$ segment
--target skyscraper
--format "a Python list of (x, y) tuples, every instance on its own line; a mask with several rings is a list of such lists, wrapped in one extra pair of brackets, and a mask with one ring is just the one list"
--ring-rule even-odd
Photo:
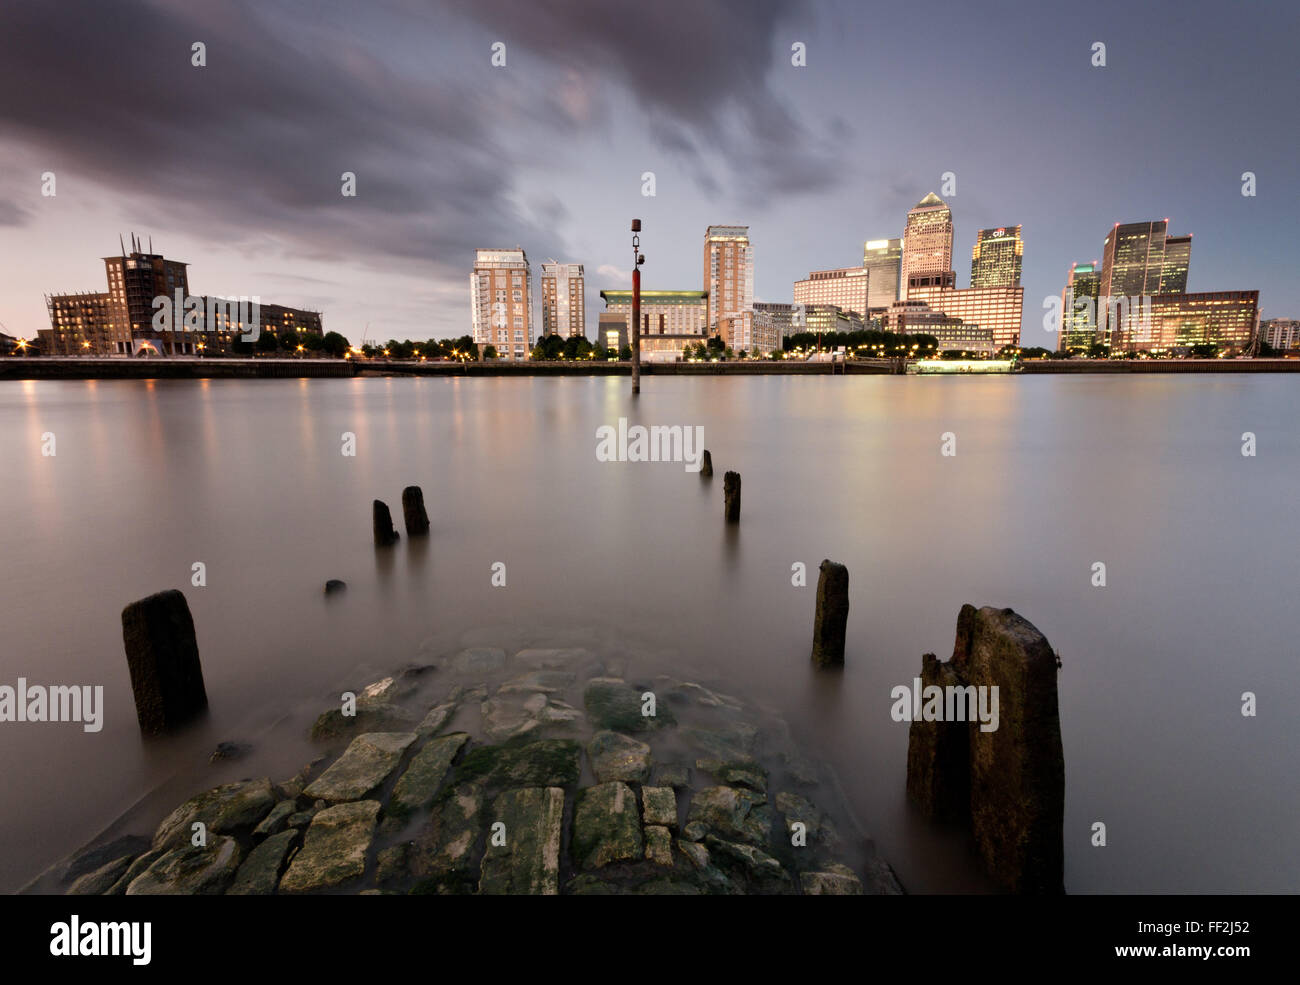
[(1020, 225), (979, 230), (972, 252), (971, 287), (1015, 287), (1020, 285), (1023, 250)]
[(726, 226), (717, 225), (707, 227), (704, 244), (703, 267), (704, 290), (707, 294), (706, 327), (709, 335), (719, 334), (727, 346), (738, 352), (752, 348), (753, 259), (747, 226)]
[(900, 285), (903, 298), (908, 298), (908, 282), (911, 277), (942, 273), (952, 269), (953, 222), (950, 208), (935, 193), (928, 193), (908, 214), (902, 243)]
[(1092, 344), (1099, 339), (1097, 332), (1098, 326), (1097, 303), (1100, 292), (1101, 273), (1098, 262), (1072, 263), (1062, 295), (1061, 320), (1056, 349), (1087, 353)]
[(1186, 293), (1190, 260), (1191, 234), (1184, 236), (1166, 236), (1159, 289), (1158, 294)]
[[(1125, 325), (1124, 307), (1116, 309), (1117, 298), (1140, 298), (1161, 294), (1186, 292), (1191, 242), (1191, 236), (1168, 237), (1168, 219), (1127, 224), (1115, 224), (1105, 238), (1099, 293), (1099, 323), (1104, 336), (1114, 348), (1128, 348), (1129, 327)], [(1127, 309), (1141, 307), (1136, 303), (1129, 303)]]
[(585, 336), (585, 304), (584, 269), (582, 264), (572, 263), (558, 263), (553, 259), (542, 264), (541, 283), (542, 335), (559, 334), (565, 336)]
[(864, 243), (863, 266), (869, 271), (868, 306), (869, 310), (884, 311), (899, 297), (902, 244), (901, 238), (869, 240)]
[(522, 248), (511, 249), (476, 249), (475, 265), (470, 277), (473, 337), (476, 344), (483, 350), (488, 345), (494, 345), (500, 358), (525, 360), (533, 344), (533, 330), (531, 318), (531, 272), (525, 252)]

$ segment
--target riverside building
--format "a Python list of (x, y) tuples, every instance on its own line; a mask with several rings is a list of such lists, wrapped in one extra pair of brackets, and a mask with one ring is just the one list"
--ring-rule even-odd
[(500, 359), (525, 360), (533, 345), (531, 270), (525, 251), (521, 248), (510, 249), (478, 249), (470, 279), (472, 329), (474, 341), (482, 353), (489, 344), (494, 346)]

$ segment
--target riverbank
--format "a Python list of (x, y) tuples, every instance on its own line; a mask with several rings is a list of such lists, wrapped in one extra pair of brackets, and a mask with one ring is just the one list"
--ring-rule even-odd
[[(122, 358), (65, 357), (31, 357), (0, 359), (0, 380), (49, 379), (202, 379), (349, 378), (361, 376), (627, 376), (632, 371), (629, 362), (544, 361), (436, 362), (316, 359)], [(1300, 359), (1191, 359), (1183, 360), (1029, 360), (1020, 364), (1021, 373), (1036, 375), (1187, 373), (1300, 373)], [(762, 375), (890, 375), (899, 373), (899, 364), (892, 360), (804, 361), (744, 361), (724, 362), (644, 363), (641, 370), (645, 376)]]

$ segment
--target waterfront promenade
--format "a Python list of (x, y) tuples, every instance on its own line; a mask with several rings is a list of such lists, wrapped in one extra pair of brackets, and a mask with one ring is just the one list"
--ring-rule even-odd
[[(374, 360), (156, 357), (144, 358), (48, 357), (12, 357), (0, 359), (0, 380), (49, 379), (346, 378), (358, 376), (509, 376), (630, 375), (630, 363), (583, 361), (505, 361), (473, 362)], [(1024, 374), (1151, 373), (1300, 373), (1300, 359), (1183, 359), (1179, 360), (1026, 360), (1019, 367)], [(649, 362), (642, 364), (643, 375), (886, 375), (900, 372), (897, 360), (845, 360), (841, 361), (743, 360), (724, 362)]]

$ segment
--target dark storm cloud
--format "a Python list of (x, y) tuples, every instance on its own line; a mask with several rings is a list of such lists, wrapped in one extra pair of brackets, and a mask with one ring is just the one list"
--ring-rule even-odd
[(456, 11), (491, 35), (553, 64), (591, 78), (596, 89), (618, 79), (647, 116), (643, 123), (661, 147), (680, 155), (703, 190), (713, 192), (725, 185), (743, 200), (758, 201), (771, 194), (820, 191), (835, 186), (839, 169), (830, 138), (843, 139), (849, 130), (842, 119), (835, 120), (828, 135), (817, 134), (793, 116), (781, 94), (781, 80), (794, 81), (789, 44), (807, 35), (814, 17), (811, 3), (776, 0), (658, 0), (648, 3), (573, 0), (487, 4), (479, 0), (448, 0), (440, 6)]
[[(526, 238), (543, 248), (556, 246), (552, 232), (528, 228), (511, 203), (512, 167), (476, 110), (478, 97), (468, 86), (444, 79), (416, 79), (395, 69), (343, 34), (324, 44), (301, 44), (291, 27), (265, 18), (264, 7), (224, 1), (200, 8), (75, 0), (58, 3), (7, 3), (0, 12), (0, 32), (7, 40), (0, 70), (0, 124), (9, 140), (36, 148), (58, 174), (61, 192), (81, 181), (153, 202), (159, 214), (141, 218), (156, 223), (205, 223), (214, 235), (267, 234), (301, 256), (369, 262), (381, 255), (464, 270), (475, 246), (512, 244)], [(207, 46), (207, 68), (192, 68), (190, 44), (201, 39)], [(357, 173), (356, 199), (340, 196), (340, 174)], [(0, 209), (0, 222), (21, 218), (11, 205)]]

